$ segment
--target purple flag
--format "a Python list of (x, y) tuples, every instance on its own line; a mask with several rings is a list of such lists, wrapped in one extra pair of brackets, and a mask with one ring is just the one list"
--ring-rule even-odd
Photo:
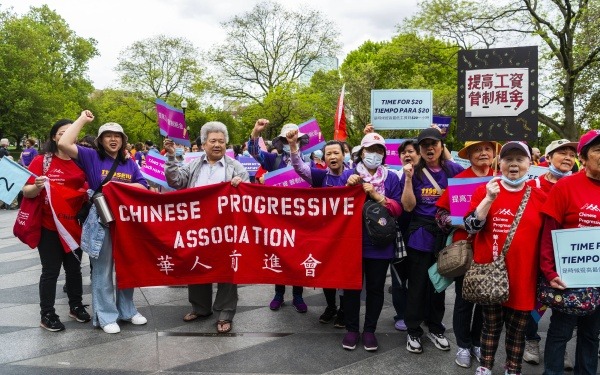
[(160, 132), (160, 134), (173, 140), (176, 144), (180, 144), (186, 146), (191, 146), (183, 112), (182, 110), (169, 105), (160, 99), (156, 99), (156, 107)]
[(264, 184), (267, 186), (292, 187), (310, 187), (310, 184), (301, 178), (291, 166), (283, 168), (265, 174)]
[(322, 136), (321, 131), (316, 119), (312, 119), (299, 125), (298, 126), (300, 132), (308, 135), (309, 139), (309, 143), (301, 147), (301, 152), (304, 154), (309, 154), (315, 151), (323, 148), (326, 142), (324, 140)]

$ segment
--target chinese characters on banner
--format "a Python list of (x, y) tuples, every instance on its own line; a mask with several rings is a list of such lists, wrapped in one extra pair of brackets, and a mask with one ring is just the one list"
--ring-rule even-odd
[(332, 189), (309, 189), (279, 188), (243, 183), (234, 189), (229, 182), (162, 194), (155, 193), (119, 183), (109, 183), (103, 190), (116, 221), (111, 225), (118, 288), (222, 282), (241, 284), (280, 284), (313, 287), (360, 289), (362, 285), (362, 208), (365, 196), (361, 187), (344, 187)]
[(452, 225), (464, 225), (464, 217), (467, 213), (470, 206), (472, 194), (479, 186), (488, 182), (493, 177), (477, 177), (473, 178), (448, 178), (448, 187), (450, 207), (450, 216)]
[(458, 93), (457, 138), (462, 141), (490, 140), (499, 141), (520, 140), (530, 142), (537, 140), (538, 108), (538, 66), (537, 47), (526, 47), (504, 48), (481, 50), (459, 50), (458, 69)]

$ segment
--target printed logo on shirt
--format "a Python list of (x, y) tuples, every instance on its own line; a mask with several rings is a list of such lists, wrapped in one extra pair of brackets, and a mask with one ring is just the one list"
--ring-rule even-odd
[(578, 216), (579, 220), (578, 227), (583, 227), (600, 226), (600, 220), (597, 213), (600, 213), (600, 209), (597, 204), (585, 203), (580, 209)]
[(512, 213), (510, 209), (508, 209), (502, 208), (504, 209), (500, 209), (495, 212), (494, 215), (501, 215), (510, 216), (514, 216), (516, 215)]

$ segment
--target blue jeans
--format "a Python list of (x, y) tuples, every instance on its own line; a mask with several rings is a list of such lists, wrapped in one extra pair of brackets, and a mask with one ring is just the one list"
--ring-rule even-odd
[(564, 374), (564, 355), (567, 343), (572, 337), (574, 328), (577, 326), (577, 338), (575, 360), (574, 374), (581, 375), (593, 375), (597, 373), (598, 361), (598, 354), (599, 342), (598, 337), (600, 330), (600, 309), (597, 309), (593, 314), (586, 316), (578, 316), (566, 314), (553, 310), (547, 335), (544, 356), (544, 375)]
[(92, 266), (92, 278), (91, 282), (92, 290), (93, 325), (103, 327), (111, 323), (115, 323), (118, 319), (127, 320), (137, 314), (137, 310), (133, 302), (133, 297), (134, 289), (121, 289), (116, 291), (116, 301), (115, 298), (115, 287), (113, 281), (113, 274), (114, 262), (110, 232), (107, 230), (98, 259), (90, 258), (90, 262)]

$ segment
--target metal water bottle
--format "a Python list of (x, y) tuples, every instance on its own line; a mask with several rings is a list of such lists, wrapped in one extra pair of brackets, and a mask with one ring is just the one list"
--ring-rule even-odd
[(102, 224), (107, 224), (114, 221), (114, 217), (106, 201), (105, 197), (102, 193), (98, 193), (93, 197), (93, 201), (97, 211), (99, 217)]

